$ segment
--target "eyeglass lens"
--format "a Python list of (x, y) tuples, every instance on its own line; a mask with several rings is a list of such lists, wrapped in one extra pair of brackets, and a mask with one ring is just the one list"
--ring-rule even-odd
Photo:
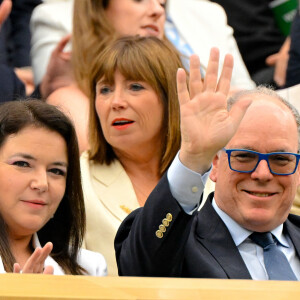
[[(230, 160), (231, 168), (237, 171), (247, 172), (254, 171), (259, 159), (259, 154), (254, 153), (245, 151), (232, 151), (230, 156)], [(271, 170), (271, 172), (281, 174), (288, 174), (294, 172), (296, 165), (297, 160), (296, 155), (283, 153), (279, 153), (277, 154), (270, 154), (268, 157), (269, 166)]]

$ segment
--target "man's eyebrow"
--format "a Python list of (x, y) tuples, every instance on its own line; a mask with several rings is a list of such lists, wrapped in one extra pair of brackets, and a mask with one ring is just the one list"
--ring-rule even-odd
[(258, 151), (254, 148), (249, 146), (237, 145), (239, 146), (231, 146), (230, 149), (238, 149), (245, 150)]
[[(244, 146), (238, 145), (240, 146), (229, 147), (232, 149), (240, 149), (249, 150), (257, 152), (261, 152), (257, 149), (249, 146)], [(266, 152), (268, 153), (285, 152), (294, 153), (293, 151), (285, 149), (286, 148), (279, 148)]]

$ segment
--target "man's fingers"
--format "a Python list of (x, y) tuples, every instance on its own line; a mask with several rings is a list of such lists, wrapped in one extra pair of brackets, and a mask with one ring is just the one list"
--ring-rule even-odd
[(192, 55), (190, 58), (190, 70), (189, 85), (190, 97), (191, 99), (195, 97), (197, 94), (202, 92), (203, 86), (201, 77), (200, 66), (200, 61), (198, 56), (196, 55)]
[(0, 26), (2, 25), (5, 20), (6, 20), (10, 13), (12, 8), (12, 4), (11, 0), (5, 0), (1, 3), (0, 8)]
[(229, 112), (229, 114), (236, 128), (238, 128), (238, 127), (246, 112), (249, 106), (250, 106), (252, 102), (253, 101), (249, 98), (244, 97), (246, 98), (238, 101), (234, 104)]
[(225, 57), (222, 72), (218, 83), (217, 90), (217, 91), (222, 93), (227, 96), (229, 92), (231, 83), (231, 80), (233, 68), (233, 59), (232, 55), (228, 54)]
[(177, 72), (177, 89), (178, 97), (180, 105), (182, 105), (186, 103), (190, 100), (189, 91), (188, 93), (186, 78), (186, 74), (184, 70), (180, 68)]
[(212, 48), (210, 52), (210, 55), (206, 73), (204, 80), (204, 91), (211, 92), (215, 92), (217, 85), (218, 76), (219, 60), (219, 50), (216, 48)]

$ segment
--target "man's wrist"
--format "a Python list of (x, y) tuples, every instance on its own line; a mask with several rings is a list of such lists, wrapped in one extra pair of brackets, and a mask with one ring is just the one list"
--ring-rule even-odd
[(211, 167), (212, 161), (212, 157), (211, 159), (200, 154), (194, 155), (188, 154), (184, 151), (180, 151), (179, 154), (179, 159), (182, 164), (187, 168), (201, 175), (205, 174)]

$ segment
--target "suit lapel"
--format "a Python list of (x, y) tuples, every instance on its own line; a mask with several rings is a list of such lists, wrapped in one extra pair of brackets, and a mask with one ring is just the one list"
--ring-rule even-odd
[(228, 276), (228, 278), (237, 279), (252, 279), (250, 274), (229, 232), (227, 228), (221, 219), (215, 211), (211, 204), (213, 194), (210, 194), (205, 204), (198, 214), (198, 221), (196, 231), (196, 236), (201, 244), (206, 248), (220, 265)]
[(289, 216), (288, 220), (284, 223), (284, 230), (288, 232), (289, 237), (290, 237), (293, 243), (297, 254), (299, 259), (300, 259), (300, 228), (299, 230), (300, 222), (300, 216), (290, 215)]

